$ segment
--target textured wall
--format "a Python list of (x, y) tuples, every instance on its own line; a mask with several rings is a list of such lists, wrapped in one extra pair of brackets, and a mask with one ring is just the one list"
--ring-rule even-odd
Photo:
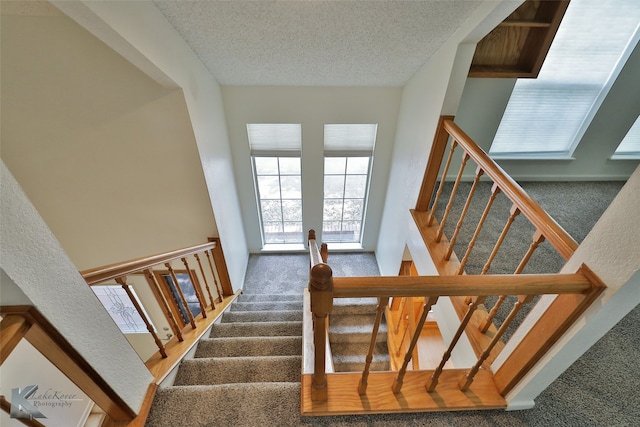
[(153, 378), (138, 356), (133, 350), (85, 282), (54, 236), (4, 164), (0, 162), (1, 175), (0, 184), (0, 208), (1, 232), (0, 261), (2, 269), (53, 325), (135, 412), (139, 409), (149, 384)]

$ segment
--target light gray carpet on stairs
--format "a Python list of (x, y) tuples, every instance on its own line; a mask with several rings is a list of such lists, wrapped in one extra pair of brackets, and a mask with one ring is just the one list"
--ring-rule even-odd
[[(147, 426), (267, 426), (370, 427), (393, 426), (471, 426), (475, 427), (494, 426), (514, 427), (525, 426), (609, 427), (636, 426), (640, 424), (640, 393), (636, 390), (640, 377), (640, 308), (635, 308), (536, 399), (536, 408), (523, 411), (468, 411), (464, 412), (341, 416), (307, 418), (300, 416), (300, 382), (262, 382), (177, 386), (161, 389), (154, 402)], [(523, 185), (578, 241), (582, 240), (620, 188), (620, 183), (535, 183)], [(261, 294), (274, 294), (287, 298), (302, 294), (308, 279), (308, 259), (306, 255), (254, 255), (250, 257), (242, 301), (270, 301), (270, 297)], [(299, 336), (301, 328), (292, 322), (269, 319), (263, 322), (243, 322), (237, 316), (234, 321), (215, 325), (209, 338), (287, 336)], [(336, 275), (376, 275), (378, 270), (373, 254), (330, 254), (329, 262)], [(505, 261), (506, 267), (495, 267), (494, 272), (511, 272), (512, 265)], [(211, 362), (213, 368), (223, 366)], [(299, 379), (299, 365), (295, 373)], [(529, 244), (529, 236), (524, 241)]]

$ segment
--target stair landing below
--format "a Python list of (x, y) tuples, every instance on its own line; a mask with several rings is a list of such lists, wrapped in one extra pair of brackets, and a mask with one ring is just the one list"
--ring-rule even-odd
[(459, 391), (458, 382), (468, 369), (450, 369), (443, 371), (438, 385), (433, 393), (426, 392), (425, 385), (432, 374), (433, 370), (415, 371), (407, 371), (401, 393), (395, 394), (390, 390), (398, 372), (370, 372), (368, 380), (367, 394), (358, 395), (358, 386), (362, 373), (335, 373), (327, 374), (328, 388), (328, 402), (311, 401), (311, 374), (302, 374), (301, 401), (301, 415), (309, 416), (396, 413), (502, 409), (506, 409), (507, 405), (505, 399), (497, 392), (491, 371), (479, 370), (473, 383), (467, 392)]

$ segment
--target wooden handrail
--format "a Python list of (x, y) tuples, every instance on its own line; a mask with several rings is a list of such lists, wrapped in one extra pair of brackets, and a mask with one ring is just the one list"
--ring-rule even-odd
[(86, 282), (90, 285), (99, 283), (144, 270), (145, 269), (177, 259), (208, 250), (212, 250), (218, 246), (218, 242), (213, 241), (172, 251), (123, 262), (85, 270), (80, 272)]
[(333, 277), (333, 296), (337, 298), (376, 297), (464, 296), (471, 295), (480, 296), (503, 295), (580, 294), (591, 289), (591, 282), (581, 272), (573, 274), (531, 274), (509, 275), (484, 275), (480, 276), (472, 275), (448, 276), (382, 276), (360, 277)]
[(497, 185), (500, 189), (520, 210), (543, 235), (566, 261), (578, 247), (578, 243), (536, 202), (494, 161), (463, 131), (454, 123), (452, 118), (448, 117), (441, 120), (442, 126), (464, 150)]

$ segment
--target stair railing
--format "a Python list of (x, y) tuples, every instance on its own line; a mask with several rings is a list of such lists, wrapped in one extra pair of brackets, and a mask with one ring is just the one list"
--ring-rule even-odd
[[(316, 298), (317, 303), (311, 307), (318, 326), (326, 329), (326, 318), (330, 314), (333, 298), (375, 297), (379, 298), (424, 297), (423, 310), (406, 352), (403, 365), (397, 373), (368, 371), (368, 363), (358, 383), (344, 373), (327, 375), (323, 370), (324, 354), (317, 355), (313, 381), (303, 380), (303, 413), (347, 413), (362, 412), (362, 395), (366, 395), (366, 405), (372, 412), (394, 412), (505, 407), (504, 397), (541, 358), (606, 287), (585, 264), (575, 274), (521, 274), (541, 242), (547, 241), (566, 261), (579, 245), (538, 204), (455, 124), (452, 117), (442, 117), (434, 141), (416, 207), (411, 213), (440, 276), (350, 277), (333, 277), (329, 265), (313, 263), (318, 258), (314, 232), (309, 242), (312, 262), (309, 289), (312, 301)], [(436, 369), (425, 371), (407, 369), (429, 310), (439, 299), (446, 297), (452, 301), (460, 322)], [(465, 268), (495, 199), (502, 192), (512, 203), (508, 218), (480, 274), (467, 274)], [(532, 241), (513, 274), (488, 274), (491, 264), (519, 213), (534, 226)], [(478, 184), (483, 176), (492, 180), (491, 193), (478, 223), (461, 259), (457, 258), (454, 249)], [(502, 357), (503, 362), (494, 373), (490, 365), (502, 351), (510, 338), (505, 333), (523, 313), (523, 308), (541, 294), (557, 296), (546, 311), (534, 319), (525, 318), (521, 324), (528, 323), (526, 334)], [(469, 159), (477, 164), (471, 188), (449, 241), (445, 235), (445, 225), (450, 218), (454, 199)], [(444, 369), (463, 335), (467, 337), (476, 353), (476, 363), (466, 369)], [(457, 147), (462, 149), (460, 166), (452, 186), (451, 195), (440, 219), (436, 219), (436, 211)], [(514, 306), (497, 328), (494, 324), (498, 309), (510, 294), (515, 296)], [(419, 396), (412, 400), (403, 390), (408, 380), (413, 394), (420, 388), (430, 397)], [(489, 296), (498, 300), (488, 314), (485, 310), (484, 304)], [(366, 391), (373, 378), (376, 383), (374, 396)], [(451, 143), (446, 163), (442, 164), (449, 139)], [(469, 403), (468, 392), (478, 397), (477, 401)], [(318, 341), (315, 349), (324, 348), (325, 341)], [(373, 334), (378, 330), (375, 323)]]
[[(215, 310), (217, 302), (223, 302), (224, 298), (234, 295), (219, 239), (211, 237), (210, 242), (177, 250), (83, 271), (81, 273), (88, 284), (93, 287), (117, 284), (123, 289), (127, 297), (144, 323), (158, 349), (158, 357), (167, 358), (167, 346), (175, 340), (179, 342), (184, 341), (185, 328), (198, 329), (198, 319), (206, 319), (209, 311)], [(162, 314), (172, 334), (167, 334), (167, 344), (160, 338), (148, 314), (151, 308)], [(146, 287), (146, 293), (154, 297), (143, 300), (138, 298), (130, 282), (132, 277), (143, 277), (145, 281), (136, 281), (137, 285)], [(193, 293), (200, 313), (194, 316), (183, 286)], [(178, 278), (178, 274), (184, 274), (185, 280), (181, 282)]]

